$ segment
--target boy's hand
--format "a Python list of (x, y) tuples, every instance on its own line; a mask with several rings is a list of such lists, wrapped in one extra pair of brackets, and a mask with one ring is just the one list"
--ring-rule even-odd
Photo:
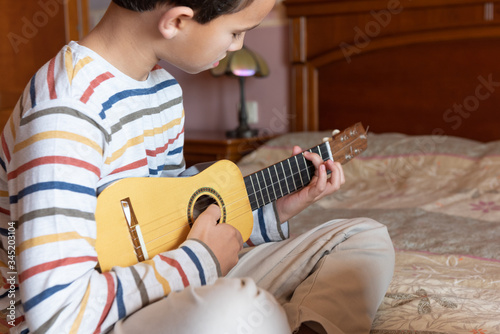
[[(311, 180), (310, 184), (298, 191), (277, 200), (276, 205), (281, 222), (285, 222), (303, 210), (311, 204), (326, 196), (331, 194), (340, 188), (341, 185), (345, 183), (345, 179), (342, 167), (340, 163), (329, 160), (325, 161), (317, 154), (306, 151), (303, 154), (306, 159), (312, 162), (316, 169), (315, 174)], [(300, 154), (303, 150), (298, 146), (294, 146), (292, 155)], [(327, 170), (332, 172), (328, 179)]]
[(217, 222), (221, 215), (218, 205), (212, 204), (203, 212), (199, 216), (195, 221), (188, 235), (187, 239), (196, 239), (201, 241), (207, 245), (212, 251), (216, 257), (219, 263), (221, 271), (224, 276), (235, 266), (238, 261), (238, 254), (243, 246), (243, 242), (241, 234), (236, 228), (228, 224), (218, 224)]

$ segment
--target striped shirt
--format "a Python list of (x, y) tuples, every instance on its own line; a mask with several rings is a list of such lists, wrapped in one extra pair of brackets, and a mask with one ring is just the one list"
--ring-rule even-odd
[[(118, 179), (129, 177), (173, 177), (183, 171), (184, 113), (181, 88), (173, 77), (158, 65), (154, 67), (145, 81), (137, 81), (123, 74), (97, 54), (72, 41), (32, 77), (1, 135), (0, 167), (0, 267), (3, 283), (0, 287), (0, 328), (15, 333), (41, 332), (70, 333), (97, 333), (107, 331), (117, 321), (148, 304), (184, 287), (211, 284), (220, 276), (217, 262), (204, 244), (194, 240), (186, 240), (179, 248), (159, 254), (151, 259), (126, 268), (116, 267), (104, 274), (97, 270), (95, 211), (98, 189)], [(254, 212), (254, 230), (250, 239), (252, 244), (284, 239), (287, 229), (278, 224), (273, 204)]]

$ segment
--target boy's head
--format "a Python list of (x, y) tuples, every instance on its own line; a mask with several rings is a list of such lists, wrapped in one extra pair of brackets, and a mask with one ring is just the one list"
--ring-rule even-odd
[(113, 2), (123, 8), (134, 11), (139, 12), (149, 11), (154, 9), (160, 5), (185, 6), (191, 8), (196, 15), (192, 18), (199, 23), (204, 24), (222, 15), (234, 13), (239, 11), (245, 8), (251, 4), (254, 0), (113, 0)]

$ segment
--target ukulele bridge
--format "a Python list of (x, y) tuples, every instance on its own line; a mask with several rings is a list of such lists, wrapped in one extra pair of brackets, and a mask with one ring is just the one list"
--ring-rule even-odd
[(131, 236), (131, 240), (134, 246), (135, 253), (139, 262), (150, 259), (145, 245), (143, 236), (141, 231), (140, 226), (136, 217), (131, 203), (130, 198), (125, 198), (120, 201), (123, 212), (128, 225), (128, 228)]

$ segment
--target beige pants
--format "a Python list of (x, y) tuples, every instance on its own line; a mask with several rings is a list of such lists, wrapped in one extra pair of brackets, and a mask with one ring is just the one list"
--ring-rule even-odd
[(241, 333), (270, 334), (290, 333), (304, 323), (318, 332), (331, 334), (344, 333), (354, 334), (369, 333), (373, 318), (391, 280), (394, 268), (394, 251), (385, 226), (369, 219), (355, 219), (330, 221), (298, 237), (281, 242), (264, 244), (244, 251), (237, 266), (224, 278), (220, 279), (212, 286), (185, 289), (144, 308), (116, 324), (113, 332), (117, 334), (134, 333), (217, 334), (237, 334)]

